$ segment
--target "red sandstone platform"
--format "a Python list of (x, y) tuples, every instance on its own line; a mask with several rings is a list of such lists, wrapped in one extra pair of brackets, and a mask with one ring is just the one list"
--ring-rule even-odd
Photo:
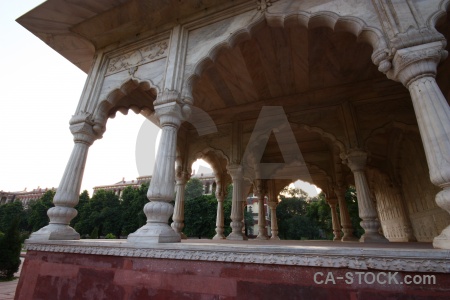
[[(320, 241), (290, 241), (270, 242), (258, 241), (236, 242), (225, 241), (218, 243), (208, 240), (190, 240), (175, 244), (131, 245), (123, 241), (54, 241), (27, 243), (28, 251), (15, 299), (232, 299), (403, 299), (450, 299), (450, 251), (434, 249), (427, 243), (409, 243), (369, 244)], [(422, 284), (414, 284), (413, 279), (422, 280)], [(435, 281), (423, 283), (426, 278)]]

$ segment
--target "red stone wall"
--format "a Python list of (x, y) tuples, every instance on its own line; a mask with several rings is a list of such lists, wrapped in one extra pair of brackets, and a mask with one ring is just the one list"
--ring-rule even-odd
[[(328, 271), (335, 277), (345, 276), (346, 272), (354, 273), (362, 270), (310, 267), (232, 263), (121, 257), (28, 251), (16, 293), (15, 300), (92, 299), (125, 299), (129, 300), (146, 299), (273, 299), (349, 299), (353, 300), (392, 299), (450, 299), (450, 274), (428, 273), (436, 276), (436, 285), (404, 285), (358, 284), (356, 279), (353, 284), (347, 284), (342, 280), (335, 280), (337, 284), (318, 284), (314, 282), (314, 274), (321, 271), (324, 275), (316, 278), (324, 281)], [(397, 278), (401, 279), (405, 275), (413, 273), (399, 273)]]

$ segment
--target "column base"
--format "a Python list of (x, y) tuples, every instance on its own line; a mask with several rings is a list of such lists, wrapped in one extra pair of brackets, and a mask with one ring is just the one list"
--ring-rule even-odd
[(73, 228), (68, 225), (64, 224), (50, 224), (31, 234), (29, 240), (35, 241), (54, 240), (80, 240), (80, 235)]
[(333, 239), (333, 241), (341, 241), (341, 237), (339, 236), (335, 236)]
[(148, 223), (136, 231), (128, 236), (127, 240), (129, 243), (140, 244), (170, 243), (181, 242), (181, 238), (180, 234), (176, 233), (168, 224), (160, 223)]
[(434, 248), (445, 249), (450, 249), (450, 225), (443, 230), (441, 234), (433, 239), (433, 246)]
[(277, 236), (271, 236), (270, 239), (273, 240), (279, 240), (281, 239)]
[(231, 232), (227, 237), (226, 239), (229, 240), (248, 240), (248, 237), (243, 234), (240, 232)]
[(258, 237), (257, 235), (256, 239), (261, 240), (267, 240), (270, 238), (266, 235), (258, 234)]
[(222, 233), (219, 234), (218, 232), (212, 239), (215, 240), (219, 240), (226, 239), (225, 235)]
[(343, 242), (358, 242), (359, 240), (359, 239), (352, 235), (346, 236), (344, 235), (341, 240)]
[(389, 243), (389, 239), (388, 241), (384, 236), (377, 232), (378, 233), (365, 233), (359, 240), (359, 242), (370, 243)]

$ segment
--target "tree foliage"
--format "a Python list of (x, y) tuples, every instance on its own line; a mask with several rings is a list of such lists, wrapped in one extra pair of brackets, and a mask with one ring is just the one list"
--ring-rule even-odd
[(26, 214), (23, 205), (19, 200), (14, 202), (8, 203), (0, 206), (0, 232), (6, 232), (11, 225), (14, 219), (19, 219), (19, 229), (26, 230), (27, 226)]
[(109, 233), (112, 233), (117, 236), (120, 236), (122, 225), (122, 215), (119, 198), (111, 191), (99, 190), (94, 195), (81, 209), (79, 213), (80, 215), (80, 220), (75, 225), (75, 230), (81, 234), (79, 235), (90, 235), (95, 228), (98, 227), (99, 236), (103, 236)]
[(29, 205), (28, 222), (29, 227), (33, 232), (38, 230), (43, 227), (49, 224), (49, 219), (47, 215), (47, 210), (53, 206), (53, 199), (55, 195), (55, 190), (48, 190), (42, 197), (36, 201), (34, 201)]
[(19, 230), (20, 218), (16, 216), (9, 225), (4, 235), (0, 240), (0, 278), (7, 279), (12, 279), (15, 273), (17, 272), (21, 262), (20, 259), (21, 243), (20, 234)]
[(185, 199), (186, 201), (195, 199), (201, 197), (203, 194), (203, 185), (201, 181), (197, 178), (192, 178), (186, 183), (185, 190)]

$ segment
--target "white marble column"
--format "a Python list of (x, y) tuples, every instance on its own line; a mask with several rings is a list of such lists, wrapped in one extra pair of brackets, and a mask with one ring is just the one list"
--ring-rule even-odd
[(256, 238), (261, 240), (265, 240), (269, 239), (268, 234), (267, 236), (266, 220), (264, 203), (265, 197), (267, 193), (267, 189), (265, 180), (264, 180), (259, 179), (255, 180), (255, 190), (254, 192), (258, 199), (258, 235)]
[(183, 119), (183, 113), (181, 105), (178, 103), (177, 94), (170, 91), (162, 95), (162, 99), (158, 100), (155, 110), (156, 115), (159, 119), (162, 131), (151, 182), (147, 195), (149, 201), (144, 208), (144, 212), (147, 217), (147, 223), (136, 231), (128, 236), (128, 242), (133, 243), (145, 244), (175, 242), (180, 242), (181, 238), (179, 234), (172, 229), (168, 224), (168, 220), (173, 213), (174, 209), (170, 202), (174, 200), (175, 178), (175, 165), (176, 153), (177, 131)]
[(268, 205), (270, 209), (271, 225), (271, 235), (270, 239), (275, 240), (280, 240), (279, 236), (278, 235), (278, 228), (277, 221), (276, 208), (278, 204), (279, 203), (271, 200), (273, 199), (269, 199)]
[(327, 202), (330, 207), (331, 211), (332, 221), (332, 225), (334, 237), (333, 240), (336, 241), (340, 241), (341, 239), (341, 228), (338, 215), (337, 212), (337, 207), (338, 199), (336, 198), (328, 198), (327, 196)]
[[(442, 189), (436, 196), (436, 202), (438, 206), (450, 213), (450, 108), (444, 96), (438, 86), (435, 79), (438, 63), (447, 58), (448, 53), (444, 49), (446, 44), (442, 42), (433, 42), (396, 51), (392, 64), (393, 68), (387, 73), (388, 77), (392, 79), (400, 82), (408, 88), (410, 93), (416, 116), (425, 152), (429, 170), (431, 182)], [(437, 248), (450, 249), (450, 225), (444, 229), (440, 235), (434, 238), (433, 246)]]
[(359, 216), (362, 220), (360, 224), (365, 231), (364, 235), (360, 238), (360, 242), (389, 242), (384, 236), (379, 233), (380, 223), (377, 217), (377, 213), (375, 205), (372, 200), (365, 172), (365, 168), (367, 159), (367, 153), (360, 150), (350, 150), (347, 155), (347, 163), (354, 175), (357, 194)]
[(227, 237), (227, 239), (232, 240), (245, 240), (244, 234), (242, 233), (243, 225), (243, 207), (242, 203), (243, 189), (243, 173), (242, 166), (238, 165), (228, 165), (228, 171), (232, 178), (233, 184), (232, 206), (231, 215), (231, 225), (232, 231)]
[(184, 215), (185, 193), (185, 188), (186, 184), (190, 177), (189, 172), (180, 170), (176, 171), (176, 193), (174, 211), (172, 219), (173, 221), (171, 225), (174, 231), (180, 235), (181, 239), (187, 239), (186, 235), (181, 231), (184, 227)]
[(223, 183), (222, 179), (218, 179), (216, 176), (216, 189), (215, 193), (217, 201), (217, 205), (216, 226), (216, 235), (212, 238), (215, 240), (225, 239), (226, 238), (224, 234), (224, 204), (225, 192), (226, 188)]
[(347, 205), (345, 198), (345, 194), (346, 190), (342, 187), (336, 187), (335, 186), (334, 191), (337, 197), (338, 201), (342, 230), (344, 234), (342, 237), (341, 241), (355, 241), (359, 240), (353, 235), (354, 227), (353, 229)]
[(30, 236), (30, 240), (77, 240), (81, 237), (73, 228), (69, 226), (70, 221), (77, 215), (77, 211), (74, 207), (78, 202), (83, 175), (89, 147), (97, 138), (101, 137), (103, 130), (97, 130), (99, 125), (94, 125), (91, 115), (82, 112), (74, 116), (70, 122), (70, 129), (74, 137), (74, 145), (73, 150), (60, 183), (53, 200), (54, 206), (47, 211), (50, 220), (48, 225), (35, 232)]

